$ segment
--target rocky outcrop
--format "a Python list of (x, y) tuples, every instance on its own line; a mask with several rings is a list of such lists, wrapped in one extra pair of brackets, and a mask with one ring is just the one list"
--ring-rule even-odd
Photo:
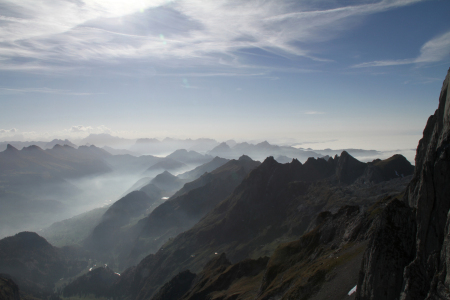
[(86, 296), (93, 295), (96, 297), (107, 296), (110, 288), (120, 275), (116, 273), (112, 270), (106, 266), (94, 269), (83, 275), (79, 277), (64, 288), (62, 293), (64, 297), (81, 296)]
[(5, 300), (20, 300), (19, 289), (17, 285), (8, 275), (0, 274), (0, 299)]
[(403, 279), (403, 271), (405, 267), (414, 258), (415, 247), (414, 238), (416, 226), (413, 210), (399, 200), (392, 200), (385, 208), (380, 215), (374, 222), (375, 231), (372, 236), (363, 260), (362, 271), (359, 276), (358, 287), (359, 299), (397, 299), (401, 291)]
[(337, 161), (336, 170), (336, 176), (339, 181), (343, 183), (350, 183), (354, 182), (357, 178), (361, 176), (366, 168), (366, 164), (359, 161), (354, 158), (345, 151), (343, 151), (341, 155)]
[(190, 288), (192, 283), (196, 277), (196, 275), (192, 273), (188, 270), (181, 272), (173, 278), (161, 288), (157, 294), (151, 300), (171, 300), (180, 299)]
[[(380, 221), (362, 265), (361, 276), (358, 286), (357, 299), (400, 299), (404, 300), (427, 299), (449, 299), (450, 291), (450, 257), (449, 253), (450, 243), (449, 237), (450, 181), (450, 101), (448, 91), (450, 82), (450, 69), (443, 84), (439, 100), (439, 106), (434, 115), (429, 118), (418, 146), (415, 160), (416, 166), (413, 179), (408, 186), (404, 199), (405, 207), (400, 207), (399, 203), (391, 204), (385, 212), (385, 222)], [(388, 239), (381, 238), (385, 232), (390, 234)], [(393, 211), (388, 210), (394, 205), (398, 205), (397, 209)], [(396, 259), (390, 256), (394, 254), (401, 256)]]

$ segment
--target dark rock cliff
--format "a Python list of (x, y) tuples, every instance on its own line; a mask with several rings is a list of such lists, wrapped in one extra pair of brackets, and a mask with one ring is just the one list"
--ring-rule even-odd
[(19, 289), (17, 285), (9, 276), (4, 274), (0, 274), (0, 299), (5, 300), (20, 300), (20, 298)]
[[(450, 77), (450, 69), (441, 91), (438, 110), (428, 120), (417, 149), (415, 161), (416, 166), (413, 178), (406, 191), (404, 199), (405, 206), (399, 203), (390, 203), (380, 220), (364, 259), (361, 270), (356, 299), (400, 299), (404, 300), (423, 299), (450, 299), (450, 242), (449, 235), (450, 219), (448, 214), (450, 205), (450, 101), (448, 93)], [(385, 238), (383, 234), (387, 234), (390, 238)], [(394, 205), (398, 207), (391, 210)]]

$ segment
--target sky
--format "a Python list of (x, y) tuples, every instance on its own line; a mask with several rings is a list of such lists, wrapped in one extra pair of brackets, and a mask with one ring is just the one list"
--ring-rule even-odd
[(450, 64), (450, 1), (386, 0), (293, 0), (289, 1), (175, 0), (0, 0), (0, 141), (50, 140), (57, 138), (80, 139), (91, 133), (104, 133), (127, 138), (213, 138), (217, 140), (257, 141), (267, 140), (272, 143), (310, 146), (315, 149), (334, 148), (357, 148), (383, 150), (415, 149), (427, 119), (437, 109), (440, 90)]

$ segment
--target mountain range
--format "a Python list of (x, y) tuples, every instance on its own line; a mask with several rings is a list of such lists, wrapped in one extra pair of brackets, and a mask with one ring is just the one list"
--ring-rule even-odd
[[(450, 231), (450, 177), (450, 69), (441, 89), (438, 109), (428, 120), (418, 147), (414, 166), (400, 154), (386, 159), (361, 162), (346, 151), (332, 157), (310, 157), (301, 162), (294, 158), (288, 163), (279, 163), (270, 155), (260, 163), (245, 155), (231, 160), (185, 184), (166, 201), (157, 203), (161, 195), (157, 191), (181, 179), (165, 171), (153, 179), (151, 192), (133, 191), (109, 206), (93, 225), (92, 232), (78, 245), (56, 248), (36, 233), (24, 232), (0, 240), (0, 282), (7, 299), (21, 298), (56, 299), (60, 296), (87, 299), (94, 297), (135, 300), (254, 299), (260, 300), (283, 299), (450, 299), (449, 265)], [(254, 146), (236, 144), (232, 147), (221, 145), (218, 150), (235, 154), (243, 148), (253, 152)], [(37, 151), (36, 157), (47, 158), (48, 153), (33, 147), (22, 151)], [(262, 142), (258, 149), (273, 149), (270, 144)], [(45, 164), (46, 169), (63, 172), (56, 166)], [(19, 151), (10, 147), (6, 155), (17, 155)], [(37, 168), (32, 161), (19, 168)], [(212, 159), (197, 170), (210, 168)], [(96, 150), (85, 147), (81, 151)]]

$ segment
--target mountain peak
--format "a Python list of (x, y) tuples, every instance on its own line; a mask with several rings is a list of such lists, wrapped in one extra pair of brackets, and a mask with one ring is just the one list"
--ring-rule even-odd
[(7, 144), (7, 147), (5, 151), (6, 151), (10, 153), (17, 153), (19, 150), (10, 144)]
[(347, 152), (343, 151), (337, 161), (336, 172), (337, 179), (341, 182), (345, 183), (349, 183), (353, 182), (357, 178), (362, 175), (367, 165), (364, 163), (356, 159)]
[(293, 157), (291, 164), (294, 165), (302, 165), (302, 164), (298, 159), (294, 158)]
[(166, 170), (162, 173), (158, 175), (171, 176), (175, 176)]
[(241, 155), (243, 156), (240, 156), (238, 160), (243, 162), (246, 161), (253, 161), (250, 157), (246, 155)]
[(156, 176), (155, 177), (151, 182), (154, 183), (162, 181), (166, 181), (169, 180), (173, 181), (174, 180), (178, 180), (178, 177), (175, 176), (166, 170), (165, 171), (161, 173)]
[(263, 147), (267, 147), (272, 145), (267, 142), (268, 141), (263, 141), (263, 142), (257, 144), (256, 146)]
[(220, 143), (218, 146), (214, 147), (216, 148), (230, 148), (228, 144), (225, 142)]
[(43, 149), (36, 145), (30, 145), (30, 146), (22, 148), (21, 152), (22, 151), (43, 151)]
[(154, 138), (141, 138), (136, 140), (135, 144), (139, 144), (154, 143), (160, 143), (160, 141), (158, 139)]
[(24, 232), (17, 233), (17, 234), (9, 238), (18, 242), (18, 244), (22, 247), (26, 249), (29, 249), (37, 247), (52, 247), (47, 241), (46, 239), (38, 235), (37, 233), (33, 232), (24, 231)]
[(273, 156), (270, 156), (266, 158), (263, 162), (263, 164), (269, 164), (276, 163), (276, 161)]
[(177, 150), (172, 153), (173, 154), (186, 154), (189, 152), (185, 149), (179, 149)]
[(212, 270), (222, 266), (227, 266), (231, 265), (231, 263), (227, 258), (225, 254), (226, 253), (220, 253), (222, 254), (218, 255), (205, 264), (203, 271), (204, 270)]

